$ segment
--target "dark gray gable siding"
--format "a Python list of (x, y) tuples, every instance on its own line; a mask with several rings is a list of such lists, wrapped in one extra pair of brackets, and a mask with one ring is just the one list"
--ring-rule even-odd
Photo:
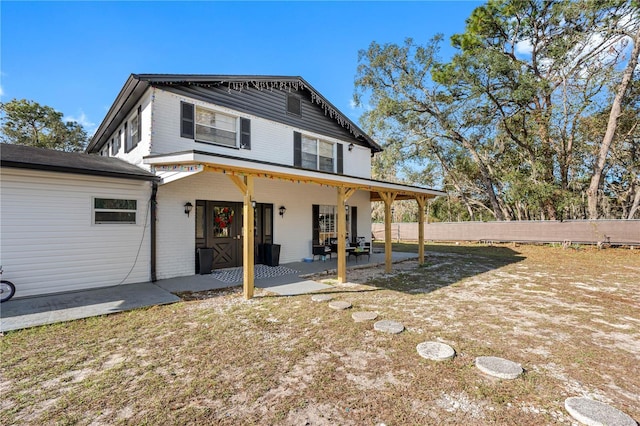
[[(357, 144), (363, 144), (346, 129), (339, 125), (337, 121), (326, 115), (320, 106), (312, 102), (309, 93), (304, 90), (261, 90), (254, 88), (245, 88), (240, 91), (219, 86), (202, 87), (195, 85), (186, 86), (155, 84), (154, 85), (177, 94), (233, 109), (294, 127), (343, 140), (351, 141)], [(288, 94), (295, 94), (301, 98), (301, 117), (287, 112), (287, 98)]]

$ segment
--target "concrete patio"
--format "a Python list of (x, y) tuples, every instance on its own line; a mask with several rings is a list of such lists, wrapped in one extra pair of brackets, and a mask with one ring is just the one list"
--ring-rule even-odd
[[(206, 275), (197, 275), (160, 280), (154, 283), (141, 283), (33, 297), (13, 299), (0, 305), (0, 332), (3, 332), (126, 311), (150, 306), (174, 303), (182, 300), (174, 293), (187, 292), (194, 292), (240, 286), (242, 282), (231, 283), (216, 279), (216, 273)], [(310, 293), (331, 287), (308, 279), (310, 275), (335, 273), (337, 262), (335, 255), (332, 259), (290, 263), (281, 265), (296, 272), (273, 277), (255, 280), (255, 287), (284, 296)], [(384, 264), (384, 253), (374, 253), (368, 258), (361, 256), (357, 258), (351, 257), (346, 264), (348, 269)], [(414, 253), (393, 252), (392, 257), (394, 262), (401, 261), (417, 257)]]

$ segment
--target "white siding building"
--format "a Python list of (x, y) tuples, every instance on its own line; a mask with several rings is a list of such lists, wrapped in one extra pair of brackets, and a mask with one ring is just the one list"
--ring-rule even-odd
[(1, 144), (0, 149), (2, 168), (0, 174), (1, 211), (0, 222), (0, 254), (5, 278), (17, 283), (16, 297), (27, 296), (150, 281), (150, 240), (149, 203), (154, 175), (116, 159), (100, 159), (85, 154), (60, 152), (22, 146)]

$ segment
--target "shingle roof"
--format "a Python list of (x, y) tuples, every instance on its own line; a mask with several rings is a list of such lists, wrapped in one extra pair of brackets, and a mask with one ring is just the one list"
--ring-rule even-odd
[(76, 152), (65, 152), (42, 148), (10, 144), (0, 144), (0, 166), (6, 167), (52, 171), (100, 176), (148, 180), (153, 180), (157, 179), (155, 175), (139, 167), (116, 158)]

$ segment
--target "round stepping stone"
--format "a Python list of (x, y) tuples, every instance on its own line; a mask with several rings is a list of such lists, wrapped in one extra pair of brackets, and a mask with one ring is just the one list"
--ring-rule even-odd
[(635, 426), (638, 424), (631, 417), (615, 408), (604, 403), (587, 398), (581, 397), (571, 397), (565, 400), (565, 408), (570, 415), (583, 424), (590, 426), (614, 425), (621, 426)]
[(316, 295), (312, 295), (311, 300), (317, 302), (324, 302), (329, 301), (333, 299), (333, 296), (326, 294), (314, 294)]
[(398, 322), (387, 320), (382, 320), (374, 323), (374, 329), (377, 331), (383, 332), (391, 334), (396, 334), (401, 333), (404, 329), (404, 325)]
[(502, 358), (489, 356), (484, 356), (482, 357), (477, 357), (475, 363), (477, 368), (486, 374), (503, 379), (514, 379), (524, 372), (519, 364)]
[(453, 348), (443, 343), (437, 342), (424, 342), (417, 345), (416, 347), (418, 354), (424, 358), (431, 360), (438, 361), (450, 360), (455, 356), (455, 352)]
[(334, 301), (329, 303), (329, 307), (336, 310), (344, 310), (349, 308), (353, 305), (349, 302), (343, 301)]
[(363, 312), (353, 312), (352, 317), (355, 322), (362, 322), (367, 321), (374, 320), (378, 317), (377, 313), (373, 312), (361, 311)]

